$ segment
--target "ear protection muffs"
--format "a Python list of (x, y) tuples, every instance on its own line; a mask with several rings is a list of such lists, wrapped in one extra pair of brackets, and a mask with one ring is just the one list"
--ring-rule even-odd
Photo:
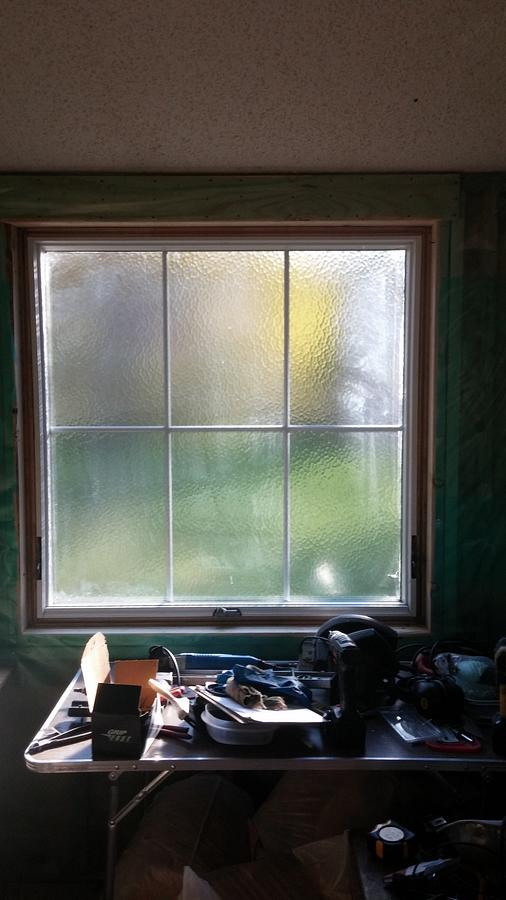
[(327, 637), (330, 631), (336, 630), (350, 635), (358, 631), (371, 628), (384, 639), (395, 653), (397, 645), (397, 632), (389, 626), (369, 616), (360, 614), (342, 614), (330, 619), (320, 626), (317, 632), (317, 637)]
[(450, 721), (462, 712), (465, 700), (463, 691), (451, 676), (443, 676), (437, 677), (425, 675), (415, 675), (404, 672), (400, 672), (396, 680), (396, 695), (406, 702), (413, 704), (424, 717)]

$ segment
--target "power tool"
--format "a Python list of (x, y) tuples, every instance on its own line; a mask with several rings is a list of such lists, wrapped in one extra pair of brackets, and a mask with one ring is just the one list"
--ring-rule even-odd
[[(332, 633), (337, 632), (350, 636), (360, 652), (360, 664), (356, 666), (355, 679), (355, 696), (358, 709), (363, 712), (373, 709), (378, 705), (378, 698), (380, 694), (390, 690), (399, 667), (396, 656), (397, 634), (393, 628), (368, 616), (359, 614), (343, 614), (329, 620), (319, 628), (315, 639), (318, 655), (328, 658), (328, 642)], [(337, 694), (331, 697), (331, 703), (337, 702)], [(337, 681), (333, 687), (337, 688)]]
[(335, 668), (339, 694), (339, 704), (329, 708), (323, 716), (325, 733), (327, 738), (339, 753), (353, 755), (362, 755), (365, 751), (365, 739), (366, 729), (364, 721), (357, 707), (356, 694), (357, 673), (362, 663), (361, 652), (350, 636), (338, 631), (331, 631), (327, 639), (331, 659)]

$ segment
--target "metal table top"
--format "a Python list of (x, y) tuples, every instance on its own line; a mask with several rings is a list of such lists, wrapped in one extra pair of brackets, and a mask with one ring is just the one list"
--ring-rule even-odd
[[(367, 719), (366, 753), (362, 756), (341, 756), (325, 741), (320, 727), (281, 726), (268, 746), (228, 746), (214, 742), (204, 729), (193, 729), (192, 739), (166, 738), (156, 739), (147, 752), (139, 759), (93, 759), (91, 753), (91, 739), (79, 743), (46, 750), (35, 755), (25, 752), (25, 763), (31, 771), (43, 773), (113, 772), (210, 771), (281, 771), (296, 770), (315, 771), (360, 770), (375, 771), (420, 771), (427, 770), (484, 772), (491, 769), (506, 769), (506, 760), (493, 755), (486, 733), (481, 732), (482, 750), (474, 753), (441, 752), (432, 750), (422, 744), (408, 745), (399, 739), (379, 714)], [(44, 737), (50, 729), (66, 720), (66, 711), (73, 699), (82, 699), (82, 694), (75, 691), (82, 685), (79, 672), (65, 691), (33, 740)]]

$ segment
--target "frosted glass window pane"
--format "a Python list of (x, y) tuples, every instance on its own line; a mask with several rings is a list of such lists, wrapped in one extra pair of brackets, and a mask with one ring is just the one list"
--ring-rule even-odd
[(305, 432), (291, 436), (291, 533), (292, 593), (310, 598), (398, 598), (400, 589), (401, 484), (400, 479), (401, 438), (395, 433), (359, 433), (346, 435), (326, 432)]
[(291, 421), (296, 424), (371, 425), (398, 425), (402, 420), (404, 350), (405, 250), (312, 250), (290, 252), (290, 275)]
[(65, 432), (51, 438), (51, 483), (54, 489), (51, 504), (50, 529), (53, 558), (54, 603), (79, 602), (88, 605), (98, 602), (134, 603), (165, 597), (167, 544), (164, 435), (157, 433), (115, 433)]
[(282, 423), (283, 414), (283, 315), (284, 261), (282, 252), (176, 252), (168, 254), (168, 286), (169, 292), (172, 422), (176, 425), (265, 425)]
[(278, 599), (282, 595), (283, 551), (283, 504), (282, 435), (267, 433), (176, 433), (172, 436), (174, 584), (174, 598), (185, 601), (208, 597), (224, 597)]
[(48, 405), (49, 423), (55, 425), (140, 424), (162, 424), (165, 420), (163, 337), (164, 332), (163, 305), (162, 255), (158, 252), (52, 252), (45, 253), (44, 328), (46, 360), (48, 375)]

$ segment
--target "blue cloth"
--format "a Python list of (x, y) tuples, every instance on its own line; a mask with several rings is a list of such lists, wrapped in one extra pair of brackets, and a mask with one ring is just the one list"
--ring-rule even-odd
[(230, 670), (224, 671), (217, 676), (216, 684), (220, 690), (215, 692), (225, 694), (225, 685), (228, 679), (233, 677), (238, 684), (255, 688), (262, 694), (269, 696), (280, 696), (289, 704), (310, 708), (312, 700), (312, 694), (310, 689), (294, 676), (280, 675), (271, 669), (260, 672), (247, 666), (236, 665)]

